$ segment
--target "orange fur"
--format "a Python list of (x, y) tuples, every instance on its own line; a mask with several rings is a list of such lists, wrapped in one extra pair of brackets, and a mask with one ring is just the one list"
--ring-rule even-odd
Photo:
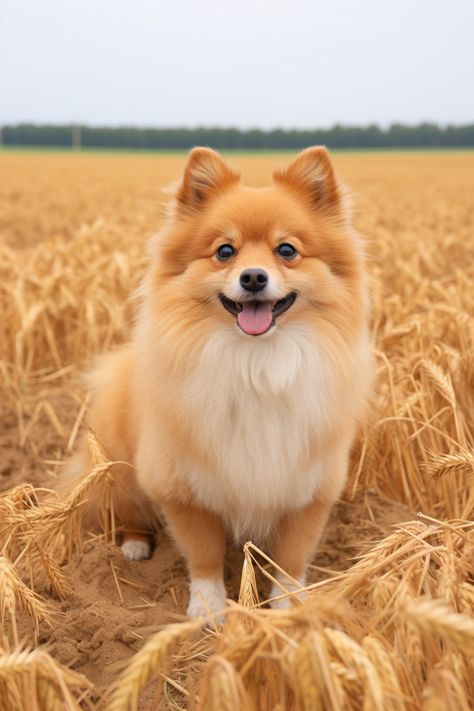
[[(114, 508), (121, 523), (131, 529), (146, 529), (158, 511), (163, 515), (176, 542), (187, 559), (192, 582), (189, 614), (218, 609), (225, 602), (222, 574), (225, 534), (241, 541), (249, 537), (271, 547), (278, 563), (300, 581), (331, 509), (345, 484), (348, 456), (358, 421), (364, 416), (372, 374), (372, 355), (368, 335), (368, 301), (362, 242), (353, 226), (325, 148), (306, 149), (287, 169), (275, 175), (273, 187), (255, 190), (241, 185), (238, 176), (211, 149), (193, 149), (165, 227), (151, 242), (149, 267), (140, 289), (141, 303), (133, 339), (123, 350), (105, 357), (91, 377), (95, 391), (90, 421), (111, 459), (132, 462), (134, 470), (116, 464), (117, 494)], [(257, 296), (273, 304), (293, 293), (296, 300), (265, 333), (250, 335), (237, 326), (236, 316), (225, 309), (219, 297), (225, 295), (236, 310), (248, 297), (238, 282), (243, 269), (265, 269), (270, 283)], [(290, 243), (298, 252), (293, 259), (285, 259), (275, 251), (281, 243)], [(227, 261), (219, 261), (215, 251), (223, 244), (231, 244), (236, 253)]]

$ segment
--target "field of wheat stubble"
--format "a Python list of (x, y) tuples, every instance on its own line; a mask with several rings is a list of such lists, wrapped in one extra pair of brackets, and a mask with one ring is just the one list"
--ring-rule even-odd
[[(0, 160), (0, 711), (102, 708), (115, 711), (165, 709), (276, 711), (344, 709), (432, 710), (473, 708), (474, 690), (474, 212), (474, 153), (335, 153), (335, 168), (354, 194), (355, 222), (367, 241), (373, 305), (373, 330), (377, 354), (377, 377), (369, 421), (355, 443), (348, 482), (311, 567), (308, 602), (284, 613), (263, 607), (274, 568), (250, 543), (243, 551), (228, 550), (227, 584), (235, 600), (221, 629), (204, 631), (184, 617), (188, 587), (183, 561), (164, 530), (159, 530), (152, 560), (128, 563), (113, 543), (116, 532), (108, 505), (109, 465), (92, 433), (88, 435), (96, 466), (64, 502), (48, 495), (84, 426), (88, 397), (80, 377), (95, 354), (127, 339), (134, 309), (132, 294), (146, 264), (145, 242), (162, 221), (163, 189), (178, 178), (186, 160), (185, 154), (141, 154), (2, 152)], [(290, 161), (290, 155), (231, 155), (249, 185), (265, 185), (274, 168)], [(104, 503), (104, 535), (94, 536), (81, 529), (81, 516), (89, 497), (101, 493)]]

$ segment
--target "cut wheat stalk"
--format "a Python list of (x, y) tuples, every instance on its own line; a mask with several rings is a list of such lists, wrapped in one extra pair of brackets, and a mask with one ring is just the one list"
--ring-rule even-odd
[(13, 634), (13, 641), (15, 645), (19, 644), (15, 615), (17, 606), (21, 608), (27, 612), (34, 624), (35, 640), (38, 637), (39, 623), (44, 622), (52, 627), (52, 617), (43, 600), (30, 589), (21, 579), (18, 575), (12, 563), (4, 556), (0, 556), (0, 630), (3, 629), (5, 613), (8, 612), (10, 617)]
[(462, 449), (457, 452), (448, 454), (440, 454), (436, 455), (432, 454), (428, 462), (424, 465), (424, 469), (427, 474), (434, 479), (439, 479), (445, 476), (457, 474), (464, 476), (470, 476), (474, 474), (474, 449)]
[(222, 657), (214, 655), (207, 666), (206, 675), (203, 680), (200, 696), (198, 711), (252, 711), (252, 705), (249, 699), (242, 679), (233, 666), (229, 661)]
[[(50, 708), (60, 708), (66, 711), (81, 711), (78, 699), (85, 692), (91, 692), (93, 688), (92, 684), (82, 675), (67, 668), (57, 662), (45, 651), (40, 649), (26, 650), (17, 648), (7, 653), (0, 648), (0, 697), (2, 711), (23, 711), (36, 708), (46, 711)], [(50, 706), (43, 705), (46, 700)]]
[(245, 607), (255, 607), (259, 602), (258, 592), (252, 558), (248, 549), (248, 547), (244, 547), (244, 558), (242, 570), (238, 602)]
[(120, 678), (114, 688), (107, 706), (107, 711), (136, 711), (140, 692), (152, 676), (159, 674), (169, 662), (170, 656), (179, 642), (192, 636), (204, 625), (204, 619), (199, 618), (190, 622), (170, 625), (149, 639), (141, 650), (137, 653)]
[(413, 600), (401, 609), (401, 613), (415, 625), (426, 632), (438, 635), (443, 639), (452, 643), (458, 647), (472, 653), (474, 649), (474, 619), (468, 615), (457, 613), (444, 603), (437, 600), (427, 599), (425, 600)]

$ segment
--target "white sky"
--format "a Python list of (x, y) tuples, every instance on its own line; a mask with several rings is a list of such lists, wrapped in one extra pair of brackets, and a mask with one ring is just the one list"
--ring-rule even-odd
[(320, 127), (339, 122), (349, 124), (432, 121), (460, 123), (474, 121), (474, 0), (238, 0), (0, 0), (0, 123), (24, 121), (172, 126), (223, 125), (274, 127)]

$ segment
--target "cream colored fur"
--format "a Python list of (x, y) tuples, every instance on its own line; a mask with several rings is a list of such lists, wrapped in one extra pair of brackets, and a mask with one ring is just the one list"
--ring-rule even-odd
[[(283, 512), (306, 506), (321, 488), (327, 489), (327, 479), (331, 477), (328, 461), (332, 454), (328, 438), (340, 428), (340, 407), (344, 401), (346, 430), (333, 446), (341, 448), (341, 440), (352, 439), (355, 418), (365, 401), (369, 380), (364, 375), (368, 354), (368, 340), (362, 336), (352, 350), (350, 363), (345, 362), (345, 372), (341, 372), (338, 361), (332, 362), (322, 343), (302, 325), (287, 324), (257, 340), (244, 335), (234, 326), (223, 327), (211, 335), (193, 369), (174, 383), (173, 394), (176, 407), (181, 408), (193, 423), (193, 436), (207, 452), (209, 468), (200, 467), (182, 451), (175, 451), (174, 476), (187, 484), (200, 505), (217, 513), (222, 517), (236, 542), (252, 541), (263, 543)], [(153, 489), (158, 488), (161, 475), (157, 465), (155, 446), (142, 439), (142, 447), (153, 449), (138, 470), (141, 484), (147, 489), (149, 479), (153, 478)], [(149, 381), (147, 391), (151, 410), (154, 401), (160, 398), (161, 389)], [(158, 422), (154, 432), (154, 441), (164, 443), (167, 433), (161, 431)], [(314, 443), (315, 435), (320, 445), (315, 452)], [(155, 357), (160, 360), (158, 348)]]

